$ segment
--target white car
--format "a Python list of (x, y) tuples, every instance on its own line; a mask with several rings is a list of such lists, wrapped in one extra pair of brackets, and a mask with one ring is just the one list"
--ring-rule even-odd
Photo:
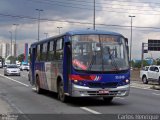
[(29, 71), (29, 65), (27, 64), (22, 64), (19, 68), (21, 71), (25, 70)]
[(4, 75), (16, 75), (20, 76), (20, 71), (16, 64), (9, 64), (11, 65), (7, 65), (4, 69)]
[(159, 83), (160, 85), (160, 66), (154, 65), (150, 66), (148, 66), (144, 67), (144, 69), (140, 71), (140, 78), (141, 78), (143, 83), (146, 84), (148, 84), (149, 81), (153, 81), (152, 82), (154, 81)]

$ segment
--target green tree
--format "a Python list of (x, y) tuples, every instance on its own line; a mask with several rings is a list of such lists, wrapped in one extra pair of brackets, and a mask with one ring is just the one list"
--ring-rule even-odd
[(18, 57), (18, 61), (22, 62), (24, 59), (24, 54), (20, 54)]
[[(134, 68), (141, 68), (141, 63), (142, 61), (138, 61), (140, 62), (134, 62), (133, 65)], [(149, 65), (146, 60), (143, 60), (143, 67), (144, 66), (149, 66)]]
[(12, 56), (11, 56), (7, 59), (11, 61), (9, 62), (12, 64), (14, 64), (16, 60), (16, 57)]

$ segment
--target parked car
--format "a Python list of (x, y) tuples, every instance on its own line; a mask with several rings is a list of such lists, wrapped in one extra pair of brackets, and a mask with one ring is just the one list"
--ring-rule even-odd
[(16, 75), (20, 76), (20, 71), (17, 65), (15, 64), (9, 64), (11, 65), (7, 65), (4, 69), (4, 75)]
[(29, 71), (29, 65), (27, 64), (20, 64), (22, 65), (18, 68), (22, 71), (25, 70)]
[(140, 71), (140, 76), (142, 80), (142, 81), (144, 84), (148, 84), (149, 81), (154, 81), (159, 83), (160, 85), (160, 66), (153, 65), (151, 66), (147, 66), (143, 68), (144, 69)]

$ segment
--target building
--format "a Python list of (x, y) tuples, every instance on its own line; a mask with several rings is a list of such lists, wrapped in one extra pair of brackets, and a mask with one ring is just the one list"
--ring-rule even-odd
[(1, 43), (0, 44), (0, 56), (3, 56), (1, 57), (6, 58), (6, 57), (11, 55), (13, 56), (17, 56), (16, 53), (17, 55), (16, 50), (16, 45), (14, 44), (12, 44), (12, 53), (11, 50), (11, 45), (9, 43), (5, 43), (3, 42)]

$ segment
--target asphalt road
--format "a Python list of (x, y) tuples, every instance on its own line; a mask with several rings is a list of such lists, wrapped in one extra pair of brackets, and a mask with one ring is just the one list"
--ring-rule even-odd
[(29, 83), (28, 80), (28, 76), (27, 78), (28, 72), (26, 71), (22, 71), (21, 76), (11, 76), (7, 77), (3, 76), (3, 69), (0, 69), (0, 98), (3, 98), (9, 105), (12, 109), (12, 113), (31, 114), (118, 114), (126, 114), (130, 114), (135, 113), (133, 114), (159, 113), (160, 111), (160, 91), (149, 89), (149, 87), (142, 84), (133, 83), (131, 86), (132, 86), (130, 90), (130, 94), (128, 97), (122, 98), (119, 97), (115, 98), (111, 104), (107, 104), (101, 99), (86, 98), (80, 99), (75, 99), (75, 98), (70, 100), (69, 103), (63, 103), (58, 100), (57, 99), (57, 95), (54, 93), (49, 92), (44, 94), (37, 94), (33, 88)]

